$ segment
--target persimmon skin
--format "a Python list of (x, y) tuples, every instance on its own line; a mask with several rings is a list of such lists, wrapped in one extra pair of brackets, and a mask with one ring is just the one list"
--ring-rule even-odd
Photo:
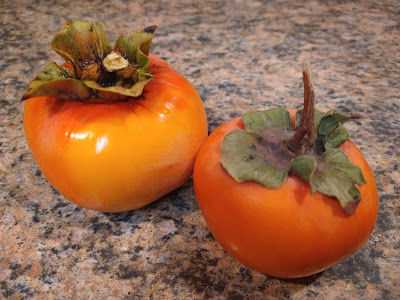
[(154, 78), (146, 85), (142, 97), (112, 104), (96, 104), (75, 100), (64, 100), (47, 97), (39, 97), (31, 98), (26, 101), (24, 115), (24, 126), (27, 142), (40, 169), (51, 184), (69, 200), (83, 207), (99, 211), (118, 212), (136, 209), (156, 200), (180, 186), (191, 176), (196, 155), (200, 146), (207, 137), (207, 119), (201, 99), (190, 83), (162, 59), (150, 54), (151, 65), (148, 70), (154, 74)]
[[(276, 189), (268, 189), (256, 183), (251, 182), (239, 183), (223, 170), (219, 161), (221, 154), (220, 146), (223, 139), (227, 134), (235, 130), (244, 128), (243, 121), (239, 117), (225, 123), (214, 131), (201, 147), (195, 162), (193, 178), (195, 195), (199, 206), (212, 233), (217, 241), (225, 251), (247, 267), (268, 275), (281, 278), (295, 278), (308, 276), (326, 269), (354, 253), (366, 242), (374, 227), (378, 211), (378, 193), (372, 172), (357, 146), (348, 140), (340, 147), (350, 158), (352, 162), (362, 168), (367, 184), (358, 186), (363, 196), (353, 215), (346, 215), (336, 199), (318, 193), (311, 195), (307, 184), (299, 178), (289, 175), (283, 185)], [(293, 124), (294, 111), (289, 111)]]

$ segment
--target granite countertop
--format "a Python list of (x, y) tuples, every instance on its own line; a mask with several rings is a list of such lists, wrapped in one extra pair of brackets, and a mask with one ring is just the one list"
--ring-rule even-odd
[[(30, 1), (17, 0), (0, 2), (0, 180), (0, 298), (19, 299), (333, 299), (400, 299), (400, 174), (398, 169), (400, 164), (400, 5), (399, 1), (244, 1), (109, 1)], [(301, 60), (311, 59), (316, 92), (316, 106), (322, 110), (333, 108), (340, 112), (359, 114), (362, 118), (347, 125), (352, 138), (362, 151), (375, 175), (380, 198), (380, 210), (376, 226), (370, 238), (360, 251), (324, 272), (303, 279), (279, 280), (248, 269), (226, 254), (212, 236), (196, 203), (191, 178), (180, 188), (142, 209), (123, 213), (102, 213), (81, 208), (69, 202), (48, 183), (37, 166), (26, 144), (23, 129), (24, 104), (19, 101), (31, 79), (50, 61), (62, 62), (49, 45), (54, 34), (60, 30), (67, 19), (97, 20), (102, 23), (111, 42), (121, 33), (155, 24), (159, 26), (153, 41), (152, 52), (164, 58), (193, 84), (202, 98), (208, 116), (210, 132), (226, 121), (242, 114), (248, 109), (264, 109), (280, 106), (298, 109), (302, 103)]]

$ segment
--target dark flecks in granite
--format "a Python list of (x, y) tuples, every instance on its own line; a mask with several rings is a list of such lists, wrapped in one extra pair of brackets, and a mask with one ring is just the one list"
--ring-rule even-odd
[(228, 294), (229, 299), (234, 300), (241, 300), (245, 299), (243, 295), (237, 291), (236, 291), (232, 290), (234, 291), (229, 291)]
[(32, 267), (31, 265), (25, 266), (27, 267), (22, 267), (20, 264), (16, 263), (12, 263), (9, 268), (11, 270), (12, 270), (10, 277), (11, 280), (15, 280), (16, 279), (23, 274)]
[(23, 299), (28, 299), (33, 298), (34, 293), (31, 288), (27, 287), (27, 284), (25, 283), (20, 283), (16, 284), (11, 286), (12, 287), (6, 286), (5, 287), (5, 291), (2, 295), (6, 298), (8, 298), (12, 296), (17, 293), (24, 295), (22, 298)]
[(382, 252), (378, 253), (373, 250), (368, 251), (368, 260), (366, 260), (365, 255), (359, 252), (355, 254), (351, 257), (342, 262), (337, 266), (336, 265), (333, 269), (329, 269), (324, 272), (330, 273), (334, 272), (336, 277), (341, 278), (350, 278), (352, 284), (359, 286), (361, 283), (362, 285), (369, 284), (380, 284), (383, 282), (381, 280), (380, 269), (374, 260), (376, 258), (381, 256)]
[(43, 233), (43, 237), (49, 239), (49, 238), (53, 238), (52, 233), (53, 235), (53, 231), (54, 229), (53, 224), (45, 224), (43, 228), (45, 229), (45, 232)]
[(10, 106), (11, 104), (11, 103), (5, 100), (1, 100), (0, 103), (0, 108), (3, 108), (4, 109)]
[[(386, 231), (387, 231), (399, 228), (398, 227), (398, 223), (395, 221), (389, 221), (393, 212), (389, 212), (382, 209), (378, 212), (378, 216), (377, 223), (381, 229), (381, 230)], [(395, 198), (390, 199), (383, 197), (380, 198), (381, 203), (383, 203), (386, 201), (394, 201), (398, 199), (397, 197)]]
[(171, 202), (170, 202), (173, 208), (175, 208), (178, 212), (182, 213), (189, 212), (192, 207), (191, 206), (183, 197), (176, 193), (171, 199)]
[[(62, 209), (63, 208), (67, 207), (71, 204), (70, 203), (64, 200), (62, 200), (59, 198), (57, 202), (51, 209), (52, 212), (56, 212), (57, 210), (58, 215), (63, 216)], [(71, 214), (67, 214), (66, 217), (67, 217)], [(37, 176), (36, 174), (35, 172), (35, 176)]]
[(215, 93), (212, 87), (208, 84), (200, 84), (199, 87), (198, 91), (199, 95), (203, 102), (205, 102), (211, 97), (212, 97)]
[(59, 268), (57, 265), (50, 264), (52, 263), (46, 258), (42, 258), (40, 263), (41, 269), (41, 273), (39, 276), (40, 279), (44, 284), (52, 286), (54, 283), (54, 277), (57, 273)]
[(121, 230), (118, 225), (110, 223), (111, 222), (103, 222), (99, 221), (99, 217), (96, 216), (96, 217), (90, 220), (91, 225), (92, 223), (91, 230), (92, 228), (94, 234), (99, 234), (106, 235), (111, 234), (117, 236), (119, 236), (123, 234)]
[(198, 266), (197, 268), (185, 269), (181, 271), (178, 275), (178, 277), (193, 287), (196, 291), (201, 293), (205, 291), (208, 287), (213, 286), (214, 282), (214, 276), (210, 275), (210, 274), (207, 270), (207, 261), (202, 260), (202, 257), (198, 258), (198, 250), (194, 255), (191, 256), (192, 262)]
[(144, 283), (146, 280), (146, 273), (142, 271), (139, 271), (133, 267), (127, 266), (122, 264), (118, 266), (118, 271), (117, 275), (119, 279), (129, 279), (136, 278), (140, 277)]
[(111, 224), (105, 222), (99, 223), (95, 222), (97, 221), (91, 221), (94, 223), (92, 227), (93, 233), (110, 233), (112, 228)]
[(308, 290), (306, 294), (306, 296), (312, 299), (313, 298), (315, 298), (319, 296), (320, 295), (316, 292), (311, 290)]
[(203, 72), (199, 69), (195, 70), (189, 75), (193, 78), (200, 78), (201, 76), (201, 72)]
[(161, 238), (163, 241), (167, 241), (169, 240), (174, 236), (178, 235), (180, 233), (176, 232), (170, 232), (172, 233), (167, 233), (169, 234), (165, 235)]
[(234, 83), (229, 82), (225, 82), (218, 85), (218, 89), (219, 89), (223, 90), (226, 95), (229, 96), (233, 94), (241, 96), (245, 95), (244, 94), (241, 88)]
[[(141, 224), (142, 224), (151, 220), (145, 216), (144, 216), (136, 211), (129, 211), (131, 212), (115, 213), (104, 213), (102, 214), (108, 218), (108, 222), (101, 223), (101, 227), (107, 227), (109, 231), (105, 230), (99, 232), (103, 233), (107, 236), (110, 231), (116, 236), (120, 235), (124, 232), (120, 227), (127, 227), (130, 233), (134, 233), (141, 228)], [(98, 220), (98, 217), (95, 217), (92, 221), (94, 227), (92, 227), (95, 231)], [(97, 230), (95, 233), (99, 231)]]

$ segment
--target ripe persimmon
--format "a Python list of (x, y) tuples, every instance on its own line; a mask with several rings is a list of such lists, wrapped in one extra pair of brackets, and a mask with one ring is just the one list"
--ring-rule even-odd
[[(283, 109), (273, 109), (262, 112), (249, 112), (225, 123), (214, 131), (201, 147), (196, 159), (193, 177), (195, 194), (198, 204), (211, 231), (217, 241), (225, 251), (247, 267), (272, 276), (284, 278), (304, 277), (321, 271), (356, 252), (367, 240), (374, 227), (378, 211), (378, 194), (373, 174), (362, 154), (355, 144), (349, 140), (341, 124), (346, 116), (329, 112), (325, 114), (314, 109), (314, 94), (307, 63), (303, 73), (305, 88), (305, 110), (297, 112)], [(277, 129), (278, 125), (286, 128)]]
[(139, 208), (157, 199), (180, 186), (191, 176), (196, 155), (200, 146), (207, 136), (207, 119), (201, 99), (188, 81), (162, 59), (149, 53), (150, 45), (155, 26), (119, 37), (113, 51), (105, 38), (100, 24), (79, 21), (65, 23), (65, 29), (53, 39), (52, 46), (68, 63), (61, 66), (52, 63), (45, 67), (31, 83), (25, 96), (24, 127), (28, 145), (39, 167), (49, 182), (70, 201), (87, 208), (101, 211), (118, 212)]

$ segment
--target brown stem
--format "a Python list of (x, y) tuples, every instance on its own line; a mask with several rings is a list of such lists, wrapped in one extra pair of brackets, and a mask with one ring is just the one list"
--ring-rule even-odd
[(305, 129), (307, 133), (307, 145), (310, 149), (314, 145), (317, 137), (316, 131), (314, 125), (314, 103), (315, 97), (313, 84), (311, 78), (311, 74), (310, 63), (306, 60), (303, 64), (303, 71), (304, 93), (304, 108), (302, 125)]
[(299, 126), (292, 137), (291, 138), (291, 139), (284, 141), (285, 144), (287, 148), (291, 151), (296, 154), (299, 152), (301, 146), (301, 142), (306, 133), (306, 130), (301, 126)]
[(307, 135), (306, 145), (309, 149), (314, 146), (317, 135), (314, 125), (314, 99), (315, 99), (313, 83), (312, 84), (311, 76), (310, 63), (307, 61), (303, 61), (303, 72), (304, 94), (304, 105), (303, 114), (300, 125), (295, 132), (291, 139), (285, 141), (285, 144), (288, 149), (297, 154), (301, 148), (302, 150), (303, 142), (303, 138)]

